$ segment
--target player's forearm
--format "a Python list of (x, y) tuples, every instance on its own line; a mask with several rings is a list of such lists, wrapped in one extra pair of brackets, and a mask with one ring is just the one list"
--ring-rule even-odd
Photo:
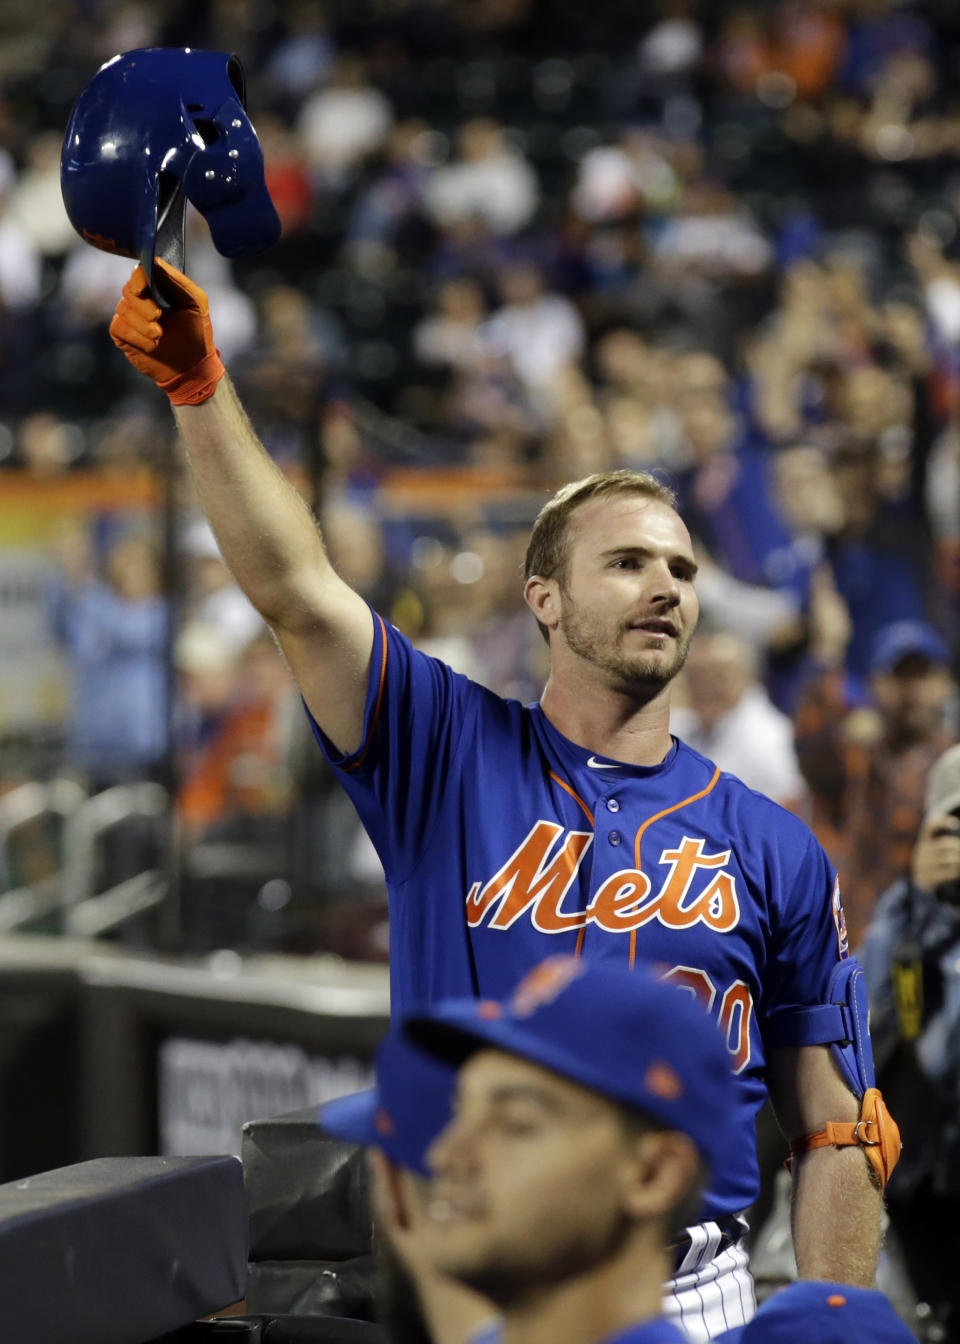
[(869, 1286), (873, 1284), (881, 1236), (882, 1198), (862, 1152), (856, 1147), (836, 1148), (831, 1147), (812, 1150), (794, 1159), (794, 1176), (792, 1216), (794, 1247), (800, 1277)]
[(176, 421), (202, 504), (226, 562), (243, 591), (268, 622), (276, 625), (291, 620), (298, 601), (298, 575), (311, 574), (314, 580), (324, 573), (333, 573), (323, 549), (316, 523), (305, 502), (274, 464), (254, 432), (228, 377), (224, 376), (212, 398), (196, 406), (175, 406)]

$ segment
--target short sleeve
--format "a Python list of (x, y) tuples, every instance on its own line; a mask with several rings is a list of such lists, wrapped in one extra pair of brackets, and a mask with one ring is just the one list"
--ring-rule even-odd
[(803, 843), (793, 877), (781, 895), (773, 894), (774, 940), (773, 953), (765, 988), (761, 1017), (768, 1022), (773, 1014), (826, 1001), (829, 980), (838, 963), (849, 954), (837, 872), (813, 835), (798, 823)]
[(356, 752), (343, 757), (308, 713), (315, 737), (357, 809), (391, 883), (401, 882), (414, 868), (455, 789), (454, 779), (482, 689), (442, 662), (415, 649), (410, 641), (378, 614), (374, 613), (375, 637), (365, 704), (363, 741)]

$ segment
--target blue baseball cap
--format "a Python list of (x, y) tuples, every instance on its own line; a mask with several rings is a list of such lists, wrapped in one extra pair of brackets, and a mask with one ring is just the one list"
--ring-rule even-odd
[(895, 1312), (890, 1302), (881, 1292), (842, 1284), (817, 1281), (802, 1281), (787, 1286), (766, 1300), (749, 1323), (727, 1331), (716, 1337), (715, 1344), (860, 1344), (916, 1344), (915, 1336)]
[(407, 1041), (398, 1030), (393, 1030), (382, 1042), (376, 1056), (376, 1088), (330, 1101), (318, 1110), (318, 1120), (324, 1130), (334, 1136), (356, 1144), (379, 1147), (395, 1164), (428, 1176), (425, 1155), (431, 1143), (450, 1120), (455, 1070), (431, 1057)]
[(949, 664), (951, 660), (950, 652), (944, 641), (933, 627), (926, 622), (906, 620), (889, 623), (881, 627), (871, 642), (868, 661), (870, 672), (891, 672), (903, 658), (912, 655), (923, 657), (932, 662)]
[(556, 955), (532, 969), (505, 1003), (482, 1000), (447, 1000), (407, 1017), (402, 1025), (410, 1039), (436, 1057), (458, 1065), (479, 1049), (493, 1047), (526, 1059), (642, 1113), (665, 1128), (682, 1132), (692, 1139), (713, 1172), (728, 1166), (733, 1141), (730, 1119), (735, 1110), (735, 1088), (729, 1053), (718, 1028), (690, 992), (655, 978), (649, 971)]

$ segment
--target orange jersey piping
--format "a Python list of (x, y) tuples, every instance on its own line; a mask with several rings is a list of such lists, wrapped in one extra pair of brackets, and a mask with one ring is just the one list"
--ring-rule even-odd
[[(579, 805), (590, 822), (591, 827), (595, 827), (595, 821), (594, 816), (589, 808), (570, 785), (551, 770), (550, 778), (569, 794)], [(585, 924), (579, 929), (574, 953), (575, 957), (580, 957), (582, 950), (586, 928)]]
[[(641, 839), (646, 829), (655, 822), (677, 810), (704, 797), (712, 791), (720, 777), (721, 771), (717, 765), (713, 776), (707, 786), (695, 794), (678, 802), (650, 817), (642, 823), (636, 833), (635, 840), (635, 867), (638, 872), (642, 872), (641, 863)], [(635, 966), (637, 929), (632, 929), (630, 935), (630, 942), (629, 965), (632, 970)]]

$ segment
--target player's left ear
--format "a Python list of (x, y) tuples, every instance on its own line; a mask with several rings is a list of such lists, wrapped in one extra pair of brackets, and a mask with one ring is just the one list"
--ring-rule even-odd
[(676, 1131), (652, 1131), (630, 1136), (622, 1170), (622, 1199), (625, 1212), (639, 1221), (660, 1218), (672, 1220), (675, 1211), (685, 1200), (698, 1178), (699, 1161), (696, 1149), (689, 1137)]
[(560, 614), (559, 599), (560, 584), (554, 579), (550, 579), (534, 574), (526, 582), (524, 588), (524, 599), (538, 621), (550, 629), (556, 628)]

